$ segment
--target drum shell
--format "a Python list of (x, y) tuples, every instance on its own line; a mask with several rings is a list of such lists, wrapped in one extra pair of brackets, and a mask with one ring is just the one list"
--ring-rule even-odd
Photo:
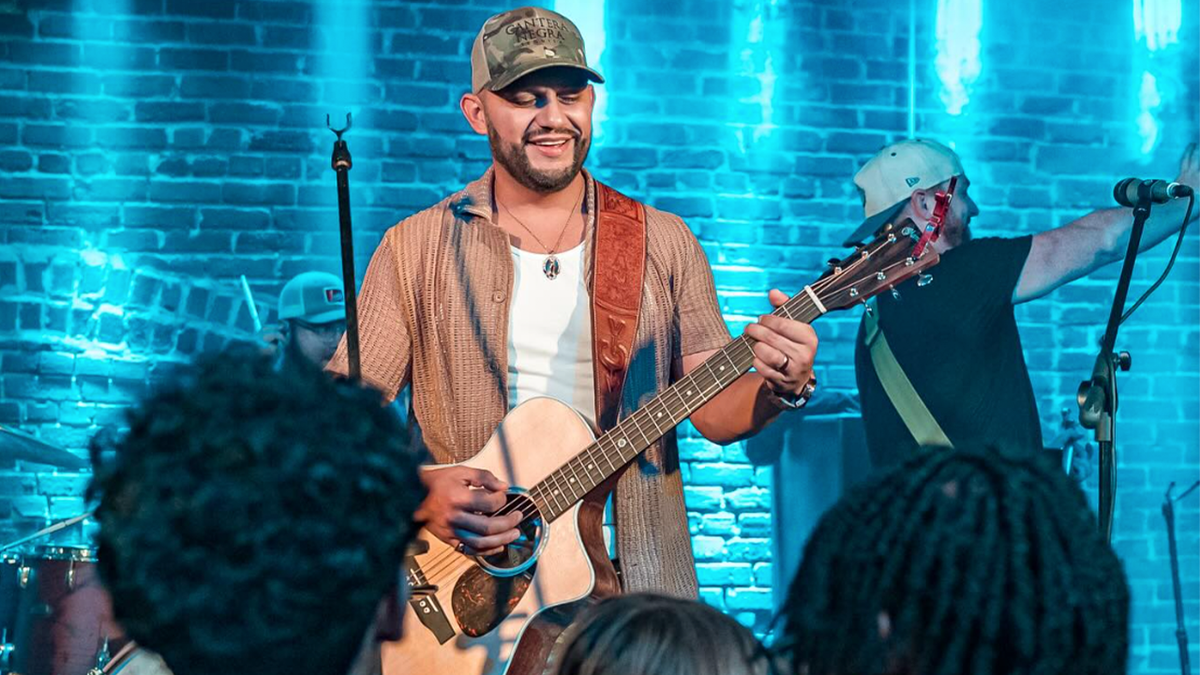
[(119, 650), (128, 640), (112, 616), (110, 599), (98, 576), (94, 554), (90, 549), (65, 547), (41, 547), (36, 555), (25, 557), (25, 566), (29, 571), (22, 589), (14, 642), (15, 650), (12, 656), (12, 670), (23, 675), (81, 675), (98, 666), (102, 650), (107, 648), (109, 655)]

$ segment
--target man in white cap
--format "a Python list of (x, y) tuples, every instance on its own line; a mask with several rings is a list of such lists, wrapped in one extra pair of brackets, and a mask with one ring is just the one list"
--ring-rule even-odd
[[(472, 48), (472, 84), (459, 106), (472, 130), (488, 137), (494, 164), (482, 177), (436, 205), (389, 229), (367, 269), (359, 299), (362, 379), (391, 399), (412, 383), (412, 412), (424, 444), (437, 463), (462, 462), (480, 451), (510, 408), (538, 395), (559, 398), (602, 429), (702, 363), (731, 340), (717, 302), (710, 268), (698, 243), (681, 218), (638, 203), (598, 183), (582, 166), (590, 145), (595, 83), (604, 79), (587, 64), (582, 36), (569, 18), (545, 9), (525, 6), (487, 19)], [(656, 590), (694, 598), (698, 593), (675, 437), (666, 429), (620, 478), (615, 490), (616, 536), (626, 590)], [(692, 423), (708, 438), (725, 444), (755, 433), (784, 410), (800, 407), (813, 390), (812, 365), (817, 343), (810, 325), (770, 315), (749, 326), (756, 372), (744, 375), (690, 416)], [(521, 512), (488, 517), (505, 504), (505, 485), (488, 471), (457, 467), (424, 472), (430, 494), (420, 514), (430, 532), (469, 555), (493, 551), (517, 539)], [(348, 370), (344, 341), (328, 369), (343, 374)], [(768, 298), (777, 307), (788, 297), (776, 290)]]
[(282, 290), (279, 299), (279, 318), (282, 322), (280, 340), (280, 366), (303, 364), (324, 368), (333, 355), (346, 329), (345, 306), (342, 279), (330, 273), (313, 271), (299, 274), (287, 283)]
[[(971, 238), (970, 221), (980, 211), (968, 192), (971, 184), (956, 153), (940, 143), (920, 139), (902, 141), (884, 148), (864, 165), (853, 179), (863, 198), (865, 220), (845, 244), (861, 243), (886, 224), (925, 226), (934, 211), (936, 192), (945, 191), (952, 177), (959, 177), (941, 238), (934, 246), (942, 256), (927, 285), (912, 279), (898, 288), (901, 297), (877, 296), (857, 335), (856, 370), (869, 449), (875, 467), (890, 466), (902, 460), (919, 445), (992, 445), (1032, 451), (1043, 447), (1038, 413), (1014, 315), (1014, 306), (1040, 297), (1107, 264), (1123, 259), (1128, 244), (1132, 218), (1129, 208), (1097, 210), (1059, 228), (1017, 238)], [(1186, 199), (1155, 206), (1139, 248), (1149, 249), (1179, 230), (1186, 208)], [(1176, 181), (1197, 188), (1199, 163), (1194, 143), (1185, 152)]]

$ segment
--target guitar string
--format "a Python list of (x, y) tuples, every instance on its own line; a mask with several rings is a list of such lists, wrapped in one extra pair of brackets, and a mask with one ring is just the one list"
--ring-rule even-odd
[[(431, 579), (435, 577), (440, 579), (446, 567), (443, 563), (448, 562), (467, 562), (474, 564), (473, 556), (469, 556), (454, 549), (450, 549), (429, 563), (429, 567), (426, 573), (427, 578)], [(848, 266), (842, 269), (842, 274), (832, 275), (823, 280), (819, 280), (810, 286), (815, 291), (820, 290), (824, 290), (840, 279), (842, 275), (850, 272), (866, 262), (871, 256), (859, 256)], [(518, 507), (515, 503), (518, 499), (514, 499), (493, 514), (493, 517), (503, 515), (511, 512)], [(602, 437), (582, 452), (577, 457), (586, 453), (590, 453), (600, 446)], [(531, 496), (521, 495), (522, 498), (531, 503), (535, 512), (538, 508), (538, 504)], [(522, 521), (518, 524), (518, 527), (525, 524), (535, 516), (531, 513), (528, 517), (524, 517)], [(810, 299), (805, 296), (799, 296), (801, 299), (801, 303), (797, 305), (797, 309), (801, 309), (805, 299), (809, 299), (808, 304), (813, 305)], [(884, 268), (886, 270), (904, 263), (900, 262)], [(553, 478), (558, 473), (558, 469), (546, 478)], [(777, 309), (777, 311), (786, 311), (786, 304)], [(646, 434), (639, 427), (638, 431), (646, 438)], [(575, 499), (570, 502), (571, 507), (578, 500)], [(636, 412), (635, 415), (631, 415), (626, 421), (628, 421), (636, 416)], [(726, 348), (722, 348), (719, 353), (724, 353)], [(673, 386), (666, 391), (671, 391), (675, 389)], [(545, 484), (545, 478), (540, 484)], [(573, 458), (567, 462), (569, 463), (576, 458)], [(612, 464), (611, 459), (609, 459), (610, 466)], [(702, 397), (707, 396), (707, 392)], [(713, 383), (719, 385), (719, 382)]]
[[(443, 564), (422, 569), (428, 583), (435, 585), (448, 576), (452, 576), (460, 566), (467, 567), (476, 564), (473, 556), (468, 556), (452, 548), (439, 557), (439, 561), (444, 560)], [(712, 386), (701, 395), (705, 396), (725, 388), (719, 382), (714, 382)], [(528, 517), (519, 524), (522, 525), (529, 521)], [(574, 506), (575, 502), (570, 505)]]
[[(446, 568), (443, 562), (467, 562), (474, 564), (473, 556), (469, 556), (454, 549), (450, 549), (428, 563), (429, 567), (426, 573), (426, 579), (441, 578), (442, 574)], [(814, 291), (823, 291), (841, 278), (843, 274), (849, 273), (869, 260), (870, 256), (862, 256), (860, 255), (846, 267), (842, 268), (842, 274), (832, 275), (811, 285)], [(518, 507), (514, 504), (517, 500), (515, 498), (492, 515), (494, 517), (510, 513)], [(576, 457), (592, 452), (596, 449), (600, 448), (600, 441), (604, 438), (603, 436), (578, 455)], [(536, 512), (539, 508), (537, 502), (528, 495), (520, 495), (520, 497), (530, 502)], [(797, 305), (797, 309), (803, 309), (804, 300), (808, 300), (808, 305), (813, 305), (810, 299), (805, 296), (793, 296), (801, 298), (801, 302)], [(525, 524), (535, 516), (531, 513), (527, 518), (523, 513), (523, 519), (518, 525), (518, 527)], [(905, 263), (902, 261), (882, 269), (887, 270)], [(776, 311), (786, 311), (787, 304), (780, 306)], [(550, 474), (547, 479), (556, 477), (558, 470)], [(638, 431), (645, 439), (646, 435), (639, 427)], [(579, 499), (573, 499), (568, 507), (568, 509)], [(635, 417), (636, 413), (628, 418), (626, 418), (626, 422)], [(666, 391), (672, 391), (676, 387), (671, 387)], [(728, 346), (722, 349), (719, 353), (723, 353)], [(700, 398), (708, 395), (707, 390)], [(538, 484), (545, 484), (546, 478)], [(573, 458), (567, 462), (569, 463), (576, 458)], [(720, 385), (719, 381), (713, 384)], [(611, 459), (609, 459), (610, 466), (612, 464)], [(706, 365), (707, 361), (701, 365)], [(852, 283), (850, 287), (855, 286)]]
[[(465, 562), (467, 567), (476, 563), (473, 556), (468, 556), (453, 549), (448, 550), (450, 551), (445, 552), (431, 563), (430, 567), (426, 574), (427, 579), (439, 581), (443, 578), (447, 572), (457, 572), (460, 566)], [(705, 398), (712, 392), (718, 391), (724, 387), (720, 382), (714, 380), (705, 390), (699, 398)], [(649, 438), (641, 428), (637, 420), (632, 418), (636, 417), (632, 414), (625, 422), (632, 420), (634, 424), (638, 427), (638, 431), (643, 435), (643, 439)], [(577, 457), (587, 453), (593, 452), (598, 447), (601, 439), (598, 439), (597, 442), (591, 445), (584, 451), (580, 453)], [(526, 495), (518, 496), (532, 503), (535, 508), (538, 506), (535, 500)], [(889, 270), (905, 263), (903, 261), (883, 268), (884, 271)], [(533, 517), (532, 514), (529, 518), (524, 518), (518, 526), (523, 525)], [(511, 509), (506, 510), (503, 506), (502, 509), (497, 511), (497, 514), (501, 514), (501, 512), (511, 512)], [(679, 393), (675, 387), (671, 387), (666, 391), (674, 391), (678, 397)], [(577, 498), (572, 500), (567, 508), (571, 508), (578, 500)], [(657, 424), (656, 427), (657, 438), (661, 436), (662, 432), (657, 429)], [(725, 354), (727, 359), (729, 355), (725, 353), (725, 347), (719, 353)], [(780, 311), (785, 310), (786, 306), (781, 306)], [(709, 361), (706, 361), (702, 366), (707, 366)], [(798, 309), (803, 309), (800, 305), (796, 305)], [(505, 506), (507, 507), (514, 502), (510, 502)], [(824, 287), (830, 284), (820, 284)], [(554, 477), (553, 473), (547, 478)], [(449, 565), (443, 564), (449, 561)], [(645, 444), (653, 443), (650, 441)], [(609, 460), (610, 465), (613, 463)], [(682, 396), (679, 397), (683, 401)], [(576, 458), (572, 458), (569, 462)], [(848, 269), (843, 271), (849, 271)]]
[[(474, 556), (469, 556), (452, 548), (443, 553), (433, 560), (428, 562), (429, 568), (423, 568), (426, 578), (431, 581), (436, 577), (440, 578), (444, 570), (447, 569), (443, 563), (448, 562), (468, 562), (474, 565)], [(843, 268), (840, 274), (830, 276), (813, 283), (810, 288), (819, 295), (819, 292), (833, 285), (833, 281), (839, 281), (843, 275), (849, 273), (856, 268), (866, 263), (876, 252), (872, 252), (872, 255), (864, 256), (859, 255), (849, 266)], [(533, 506), (536, 513), (540, 508), (536, 501), (532, 497), (531, 493), (525, 493), (527, 494), (519, 495), (492, 514), (491, 517), (498, 517), (512, 512), (518, 508), (516, 504), (519, 498), (526, 500)], [(812, 301), (810, 297), (797, 294), (792, 297), (788, 302), (776, 309), (776, 311), (785, 312), (790, 300), (798, 299), (801, 301), (797, 304), (796, 308), (800, 310), (805, 309), (804, 304), (808, 305), (807, 309), (816, 309), (815, 305)], [(594, 452), (594, 449), (600, 448), (600, 441), (609, 434), (606, 434), (595, 442), (591, 444), (577, 455), (563, 464), (565, 466), (584, 454)], [(632, 421), (644, 438), (648, 437), (638, 424), (636, 419), (637, 413), (636, 412), (625, 419), (622, 424)], [(534, 518), (534, 514), (527, 515), (522, 513), (523, 519), (518, 523), (517, 527), (524, 525)], [(558, 468), (537, 485), (543, 485), (548, 479), (555, 478), (559, 470)], [(903, 259), (901, 262), (895, 263), (880, 270), (885, 271), (904, 264)], [(704, 398), (710, 394), (708, 389), (698, 398)], [(569, 509), (579, 499), (573, 499), (567, 507)], [(713, 382), (718, 386), (717, 391), (727, 385), (722, 385), (718, 382)], [(730, 346), (728, 345), (717, 352), (722, 353)], [(674, 385), (663, 392), (675, 390)], [(736, 338), (729, 344), (732, 344), (741, 338)], [(830, 297), (836, 297), (837, 293), (830, 295)], [(707, 365), (707, 361), (701, 364), (701, 366)], [(856, 284), (851, 284), (847, 287), (852, 287)], [(786, 312), (788, 314), (792, 314), (792, 312)], [(867, 299), (864, 296), (863, 301)], [(609, 462), (611, 466), (611, 458)]]
[[(429, 563), (430, 567), (426, 571), (427, 578), (438, 574), (441, 570), (440, 564), (447, 560), (452, 560), (456, 557), (470, 560), (472, 557), (453, 549), (446, 551)], [(602, 443), (604, 436), (591, 444), (578, 455), (565, 462), (563, 466), (566, 466), (573, 462), (576, 458), (584, 455), (593, 453), (598, 449), (603, 450)], [(492, 517), (498, 517), (512, 512), (520, 507), (515, 503), (519, 500), (515, 498), (508, 502), (502, 507), (492, 514)], [(538, 504), (532, 497), (532, 493), (527, 493), (518, 496), (524, 501), (531, 502), (535, 513), (538, 509)], [(717, 380), (707, 385), (707, 388), (699, 398), (704, 398), (714, 386), (722, 388), (725, 387)], [(623, 420), (621, 424), (637, 424), (637, 412)], [(546, 484), (547, 479), (553, 481), (561, 468), (548, 475), (539, 485)], [(535, 516), (533, 512), (526, 518), (526, 514), (522, 513), (523, 518), (518, 527), (526, 523)], [(641, 433), (644, 439), (649, 436), (639, 427), (637, 432)], [(666, 391), (675, 390), (678, 396), (679, 392), (674, 386)], [(572, 499), (569, 505), (573, 505), (578, 499)], [(611, 459), (606, 456), (611, 467), (613, 464)], [(537, 489), (536, 485), (531, 491)], [(681, 396), (681, 401), (686, 402)], [(729, 346), (728, 346), (720, 351), (722, 352)], [(737, 341), (733, 340), (730, 345)], [(806, 295), (801, 297), (806, 299)]]
[[(823, 280), (819, 280), (812, 285), (814, 292), (824, 290), (827, 286), (832, 285), (832, 282), (838, 278), (832, 276)], [(594, 452), (595, 449), (603, 449), (593, 446), (599, 446), (599, 442), (604, 438), (602, 435), (601, 439), (597, 439), (597, 442), (593, 444), (581, 452), (581, 453), (571, 460), (568, 460), (568, 463), (581, 456), (586, 453)], [(504, 515), (511, 512), (515, 507), (511, 507), (508, 503), (496, 512), (491, 515), (496, 516)], [(843, 270), (844, 273), (850, 272), (853, 268), (857, 266), (867, 259), (863, 258), (859, 258), (852, 262), (851, 265)], [(799, 300), (803, 301), (808, 300), (807, 304), (809, 305), (809, 309), (815, 308), (815, 306), (807, 296), (796, 296)], [(742, 338), (740, 337), (730, 342), (731, 343), (724, 348), (718, 352), (723, 354), (728, 347)], [(636, 413), (632, 415), (621, 423), (625, 423), (635, 417)], [(782, 311), (787, 307), (784, 305), (777, 309), (777, 311)], [(894, 264), (883, 269), (889, 269), (897, 265)], [(645, 436), (644, 431), (640, 429), (640, 425), (638, 431)], [(554, 477), (552, 473), (551, 476), (547, 476), (548, 479)], [(798, 305), (797, 308), (802, 310), (803, 308)], [(609, 436), (612, 434), (610, 433), (604, 435)], [(673, 384), (672, 389), (676, 388)], [(651, 407), (648, 404), (647, 408)], [(727, 359), (728, 357), (727, 353), (726, 355)], [(636, 425), (636, 420), (634, 422)], [(536, 507), (536, 502), (534, 504)]]
[[(450, 549), (429, 563), (429, 567), (425, 569), (425, 576), (432, 581), (435, 577), (440, 579), (445, 571), (449, 569), (444, 563), (448, 561), (469, 562), (473, 564), (473, 556), (468, 556), (453, 549)], [(518, 507), (515, 503), (518, 499), (532, 503), (536, 510), (538, 506), (536, 500), (532, 499), (530, 494), (523, 494), (518, 496), (508, 503), (493, 515), (498, 516), (511, 512)], [(706, 398), (717, 391), (719, 391), (727, 385), (718, 380), (714, 379), (702, 387), (703, 390), (698, 398)], [(644, 440), (651, 437), (640, 426), (636, 413), (623, 421), (623, 424), (632, 424), (642, 436)], [(597, 449), (603, 449), (600, 444), (601, 440), (599, 439), (595, 443), (588, 445), (590, 446), (575, 457), (594, 452)], [(529, 520), (533, 518), (535, 514), (531, 514), (523, 519), (517, 526), (526, 524)], [(568, 509), (576, 503), (578, 498), (570, 500)], [(551, 479), (562, 469), (560, 468), (546, 478)], [(658, 431), (656, 424), (656, 434), (655, 438), (661, 437), (662, 432)], [(570, 463), (576, 458), (573, 458), (563, 465), (565, 466)], [(678, 389), (672, 388), (678, 396), (679, 394)], [(686, 400), (681, 397), (680, 400), (686, 403)], [(648, 445), (653, 442), (652, 440), (645, 443)], [(711, 370), (708, 374), (712, 377)], [(698, 386), (702, 383), (697, 383)]]

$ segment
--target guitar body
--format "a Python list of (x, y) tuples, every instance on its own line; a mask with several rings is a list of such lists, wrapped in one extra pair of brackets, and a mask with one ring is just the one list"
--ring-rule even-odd
[[(439, 610), (429, 601), (422, 604), (424, 623), (411, 602), (406, 606), (402, 640), (382, 645), (383, 675), (426, 673), (433, 675), (532, 675), (542, 673), (558, 635), (570, 622), (576, 609), (600, 598), (619, 593), (619, 584), (605, 548), (601, 529), (608, 482), (541, 528), (543, 544), (534, 566), (517, 577), (496, 577), (422, 528), (417, 537), (429, 545), (428, 551), (414, 558), (413, 570), (420, 570), (425, 582), (439, 587), (433, 596), (454, 634), (443, 642), (427, 622)], [(550, 398), (534, 398), (510, 411), (480, 453), (458, 465), (486, 469), (516, 488), (536, 485), (590, 444), (595, 437), (586, 421), (567, 405)], [(448, 636), (443, 622), (441, 638)]]

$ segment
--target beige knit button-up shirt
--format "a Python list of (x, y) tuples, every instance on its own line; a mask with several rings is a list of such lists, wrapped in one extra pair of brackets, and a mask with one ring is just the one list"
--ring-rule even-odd
[[(508, 234), (493, 222), (492, 175), (492, 169), (464, 189), (389, 229), (368, 266), (358, 298), (362, 379), (393, 399), (404, 386), (412, 384), (412, 410), (421, 440), (438, 464), (465, 461), (481, 449), (507, 412), (508, 322), (514, 275)], [(622, 394), (622, 417), (632, 413), (681, 375), (681, 356), (721, 348), (731, 339), (718, 307), (710, 268), (697, 240), (679, 217), (646, 206), (647, 255), (642, 302), (631, 362)], [(655, 590), (692, 598), (698, 594), (675, 438), (673, 432), (649, 447), (619, 481), (614, 499), (618, 542), (626, 591)], [(596, 187), (586, 170), (585, 274), (590, 286)], [(327, 369), (344, 375), (348, 370), (345, 339)]]

